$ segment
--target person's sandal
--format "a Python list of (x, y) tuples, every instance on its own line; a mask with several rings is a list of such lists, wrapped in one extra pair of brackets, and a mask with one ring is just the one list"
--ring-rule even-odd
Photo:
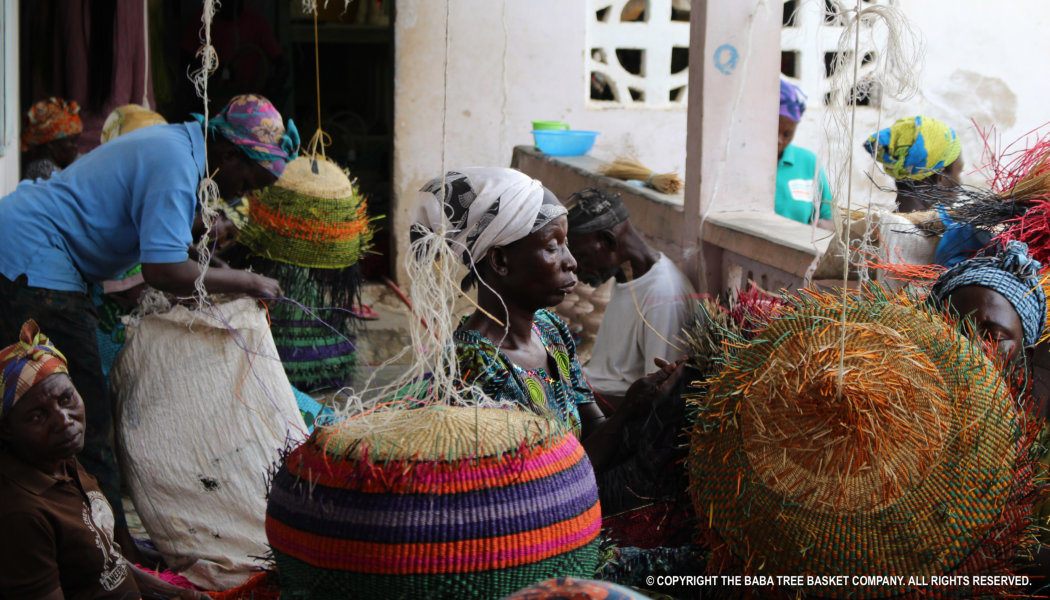
[(351, 314), (362, 320), (378, 320), (381, 316), (369, 306), (364, 304), (357, 304), (350, 309)]

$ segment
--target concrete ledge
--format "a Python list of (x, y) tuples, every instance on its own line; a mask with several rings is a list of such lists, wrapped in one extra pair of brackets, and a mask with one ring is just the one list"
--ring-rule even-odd
[(702, 230), (702, 240), (738, 255), (805, 279), (811, 275), (821, 257), (826, 251), (833, 237), (833, 232), (818, 229), (814, 232), (812, 227), (770, 212), (742, 211), (713, 213), (708, 216)]
[(654, 190), (602, 175), (596, 172), (607, 163), (589, 156), (563, 157), (549, 156), (531, 146), (516, 146), (514, 150), (511, 166), (539, 180), (564, 202), (571, 194), (584, 188), (597, 186), (620, 194), (631, 215), (631, 223), (643, 233), (650, 244), (677, 262), (682, 260), (683, 194), (669, 195)]
[(515, 163), (520, 162), (527, 163), (530, 159), (545, 162), (559, 166), (587, 178), (598, 178), (602, 180), (602, 184), (617, 192), (640, 196), (658, 204), (663, 204), (675, 206), (682, 206), (684, 202), (683, 194), (665, 194), (651, 188), (632, 184), (625, 181), (601, 175), (598, 171), (608, 164), (589, 155), (575, 156), (551, 156), (544, 153), (532, 146), (520, 145), (515, 147), (512, 162), (512, 167), (518, 168)]

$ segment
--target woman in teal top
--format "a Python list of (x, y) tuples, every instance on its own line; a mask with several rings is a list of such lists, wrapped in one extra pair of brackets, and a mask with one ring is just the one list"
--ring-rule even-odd
[(810, 151), (791, 144), (798, 124), (805, 110), (804, 96), (800, 90), (791, 84), (780, 80), (780, 106), (778, 128), (778, 162), (776, 174), (775, 213), (808, 225), (816, 218), (821, 226), (833, 230), (831, 206), (833, 201), (827, 178), (814, 153)]

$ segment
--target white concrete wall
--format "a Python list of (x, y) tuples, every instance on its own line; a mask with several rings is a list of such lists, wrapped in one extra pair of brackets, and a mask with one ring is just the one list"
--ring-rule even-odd
[[(893, 196), (875, 191), (864, 173), (871, 172), (878, 182), (892, 189), (892, 180), (885, 176), (861, 147), (865, 138), (880, 127), (889, 126), (897, 118), (922, 114), (940, 119), (956, 129), (961, 138), (965, 163), (964, 181), (983, 187), (986, 178), (984, 173), (971, 171), (982, 163), (983, 142), (972, 120), (983, 129), (995, 125), (997, 138), (1005, 145), (1050, 121), (1049, 94), (1044, 57), (1050, 56), (1050, 38), (1045, 34), (1050, 26), (1050, 4), (1043, 0), (1012, 0), (1005, 4), (990, 3), (985, 0), (959, 0), (949, 3), (932, 0), (898, 0), (897, 4), (925, 41), (925, 55), (920, 73), (920, 94), (905, 101), (885, 100), (881, 110), (863, 109), (858, 112), (856, 130), (853, 140), (855, 166), (853, 178), (854, 203), (865, 204), (870, 194), (875, 204), (892, 205)], [(796, 134), (796, 143), (818, 152), (827, 165), (847, 158), (830, 156), (823, 113), (814, 94), (810, 93), (812, 110), (808, 110)], [(837, 195), (841, 204), (846, 196), (841, 190)], [(831, 131), (831, 135), (848, 135), (848, 132)]]
[[(441, 172), (443, 154), (445, 166), (509, 165), (513, 145), (531, 142), (530, 120), (561, 119), (578, 128), (602, 131), (592, 155), (607, 159), (621, 153), (634, 153), (653, 168), (686, 172), (686, 112), (681, 109), (595, 109), (587, 106), (588, 84), (585, 66), (587, 0), (451, 0), (447, 111), (442, 107), (445, 36), (445, 2), (434, 0), (398, 0), (396, 23), (394, 206), (392, 217), (398, 248), (405, 248), (408, 211), (421, 184)], [(881, 112), (869, 109), (859, 110), (852, 146), (856, 152), (853, 178), (854, 204), (892, 203), (892, 195), (877, 192), (863, 173), (870, 170), (881, 184), (893, 187), (859, 145), (868, 134), (898, 117), (921, 113), (940, 118), (956, 128), (962, 138), (969, 183), (982, 184), (984, 175), (968, 171), (980, 161), (982, 145), (970, 118), (982, 126), (997, 125), (999, 140), (1011, 141), (1049, 120), (1044, 57), (1050, 56), (1050, 4), (1044, 0), (1010, 0), (1008, 8), (990, 5), (987, 0), (896, 0), (924, 39), (926, 51), (920, 78), (920, 95), (903, 102), (885, 100)], [(810, 92), (811, 104), (796, 135), (796, 144), (816, 150), (833, 175), (848, 158), (842, 154), (831, 156), (828, 136), (848, 136), (848, 131), (826, 128), (818, 94)], [(720, 178), (718, 194), (734, 199), (743, 208), (755, 209), (758, 199), (742, 198), (733, 190), (755, 187), (739, 179), (741, 173), (735, 167)], [(765, 172), (760, 164), (744, 165), (754, 177), (774, 175), (772, 161)], [(708, 31), (730, 38), (739, 37), (741, 31), (721, 31), (717, 25)], [(845, 189), (837, 192), (839, 203), (845, 203)], [(446, 116), (443, 153), (442, 115)], [(749, 136), (740, 143), (755, 143)], [(779, 0), (771, 3), (779, 11)]]
[[(601, 131), (591, 155), (609, 160), (622, 153), (634, 153), (653, 169), (685, 171), (685, 109), (594, 109), (586, 107), (589, 87), (585, 63), (586, 0), (451, 0), (450, 39), (444, 157), (446, 166), (509, 166), (513, 145), (532, 143), (531, 120), (563, 120), (575, 128)], [(400, 249), (406, 247), (408, 210), (420, 185), (440, 174), (442, 167), (443, 63), (445, 40), (445, 2), (430, 0), (398, 0), (395, 27), (396, 60), (395, 73), (394, 227)]]
[(18, 4), (17, 0), (3, 0), (3, 21), (1, 25), (3, 33), (3, 92), (1, 101), (0, 118), (4, 118), (4, 134), (0, 144), (2, 151), (0, 158), (0, 196), (5, 195), (14, 189), (20, 178), (20, 120), (21, 110), (19, 102), (19, 69)]

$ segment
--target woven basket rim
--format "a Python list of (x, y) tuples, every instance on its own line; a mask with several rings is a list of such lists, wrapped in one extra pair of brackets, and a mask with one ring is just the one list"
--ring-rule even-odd
[(522, 410), (435, 405), (416, 409), (392, 409), (344, 420), (334, 425), (317, 428), (309, 442), (333, 456), (355, 460), (361, 458), (366, 451), (371, 460), (455, 461), (465, 459), (500, 456), (516, 452), (523, 447), (533, 447), (567, 432), (559, 423)]

